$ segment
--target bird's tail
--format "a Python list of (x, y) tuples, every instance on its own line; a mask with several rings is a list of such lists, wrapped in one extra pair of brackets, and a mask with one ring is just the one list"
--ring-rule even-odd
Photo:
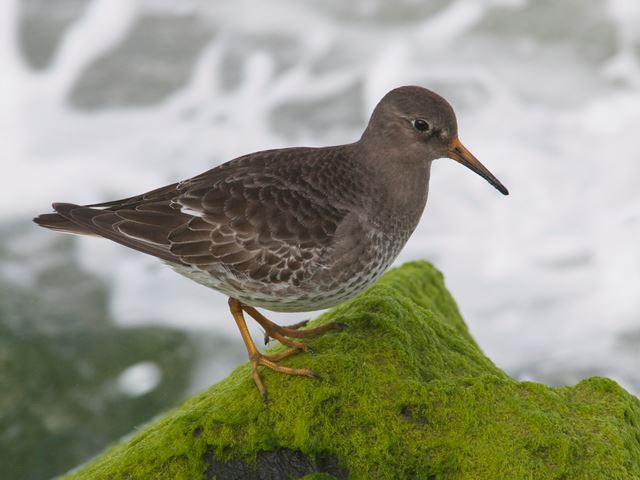
[[(34, 218), (33, 220), (37, 225), (56, 231), (67, 233), (85, 235), (95, 235), (97, 234), (86, 227), (73, 222), (59, 213), (48, 213), (46, 214), (42, 214)], [(56, 209), (56, 205), (54, 204), (53, 208)]]

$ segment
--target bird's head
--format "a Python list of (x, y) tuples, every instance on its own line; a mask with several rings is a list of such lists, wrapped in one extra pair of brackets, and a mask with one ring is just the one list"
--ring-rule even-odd
[(370, 141), (381, 147), (402, 151), (408, 161), (432, 161), (438, 158), (446, 157), (457, 161), (481, 176), (503, 194), (508, 195), (508, 191), (501, 183), (459, 140), (456, 116), (450, 104), (443, 98), (430, 90), (416, 86), (403, 86), (395, 89), (386, 94), (375, 108), (368, 126), (363, 135), (363, 140)]

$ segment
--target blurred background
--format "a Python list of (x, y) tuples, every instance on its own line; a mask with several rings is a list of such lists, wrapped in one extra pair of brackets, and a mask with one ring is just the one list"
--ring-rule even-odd
[[(5, 478), (45, 479), (83, 462), (135, 426), (222, 378), (247, 357), (227, 308), (225, 297), (180, 277), (157, 261), (104, 240), (66, 236), (37, 228), (30, 219), (56, 201), (92, 203), (133, 195), (198, 173), (241, 154), (261, 149), (297, 145), (320, 146), (357, 140), (375, 104), (391, 87), (416, 83), (442, 93), (456, 108), (462, 141), (512, 192), (504, 198), (483, 180), (453, 161), (441, 160), (434, 164), (429, 201), (422, 222), (397, 261), (428, 259), (441, 269), (474, 335), (488, 356), (515, 377), (564, 386), (591, 375), (611, 376), (636, 396), (640, 391), (640, 3), (635, 0), (400, 0), (318, 0), (206, 1), (180, 0), (1, 0), (0, 5), (0, 163), (2, 170), (0, 213), (0, 460)], [(275, 314), (272, 319), (287, 324), (313, 315)]]

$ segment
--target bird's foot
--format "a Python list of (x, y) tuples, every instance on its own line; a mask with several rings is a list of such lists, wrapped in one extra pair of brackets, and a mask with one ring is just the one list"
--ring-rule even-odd
[[(308, 319), (296, 323), (282, 328), (290, 329), (293, 330), (297, 330), (307, 325), (309, 321)], [(265, 329), (264, 336), (264, 344), (267, 345), (272, 337)]]
[(263, 366), (277, 372), (290, 375), (305, 376), (319, 379), (320, 375), (310, 369), (302, 368), (293, 368), (280, 365), (277, 362), (299, 351), (296, 349), (289, 349), (279, 354), (273, 355), (264, 355), (257, 351), (250, 356), (252, 368), (252, 375), (255, 383), (259, 391), (263, 401), (267, 401), (267, 390), (262, 381), (258, 370), (258, 366)]
[(289, 348), (281, 352), (274, 354), (263, 354), (263, 357), (274, 362), (279, 362), (279, 361), (301, 352), (301, 350), (297, 348)]
[(345, 329), (347, 325), (344, 322), (334, 321), (314, 328), (303, 330), (293, 329), (290, 327), (281, 327), (274, 324), (280, 334), (288, 337), (299, 338), (305, 338), (317, 336), (333, 330), (339, 331)]
[(293, 341), (283, 336), (277, 331), (272, 331), (271, 327), (272, 321), (265, 324), (258, 322), (277, 339), (289, 348), (282, 352), (271, 355), (266, 355), (259, 352), (252, 339), (244, 319), (243, 310), (251, 314), (249, 310), (252, 307), (247, 307), (243, 305), (236, 299), (230, 297), (229, 302), (230, 310), (238, 327), (243, 340), (247, 349), (252, 367), (252, 375), (255, 383), (260, 392), (262, 399), (266, 401), (267, 395), (267, 391), (261, 380), (258, 370), (258, 366), (263, 366), (280, 373), (318, 378), (318, 374), (310, 369), (298, 368), (293, 368), (282, 366), (278, 362), (300, 351), (310, 351), (310, 347), (305, 344)]
[(270, 328), (272, 326), (268, 325), (263, 327), (265, 330), (264, 337), (266, 345), (269, 341), (272, 338), (278, 341), (282, 344), (290, 348), (298, 351), (302, 351), (312, 353), (313, 351), (310, 345), (300, 342), (295, 341), (288, 338), (282, 334), (276, 329)]
[(314, 328), (302, 330), (301, 328), (307, 324), (308, 320), (286, 327), (280, 326), (268, 319), (253, 307), (243, 304), (242, 309), (247, 313), (258, 323), (262, 326), (265, 331), (265, 342), (272, 338), (279, 340), (284, 337), (301, 338), (307, 338), (317, 336), (333, 330), (341, 330), (345, 328), (346, 324), (339, 322), (332, 322)]

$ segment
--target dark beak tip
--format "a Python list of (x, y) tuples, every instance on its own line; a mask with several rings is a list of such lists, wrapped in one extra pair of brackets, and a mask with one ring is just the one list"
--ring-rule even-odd
[(448, 151), (448, 157), (462, 164), (482, 177), (497, 189), (501, 193), (506, 196), (509, 195), (509, 191), (487, 168), (464, 147), (457, 138), (453, 139)]

